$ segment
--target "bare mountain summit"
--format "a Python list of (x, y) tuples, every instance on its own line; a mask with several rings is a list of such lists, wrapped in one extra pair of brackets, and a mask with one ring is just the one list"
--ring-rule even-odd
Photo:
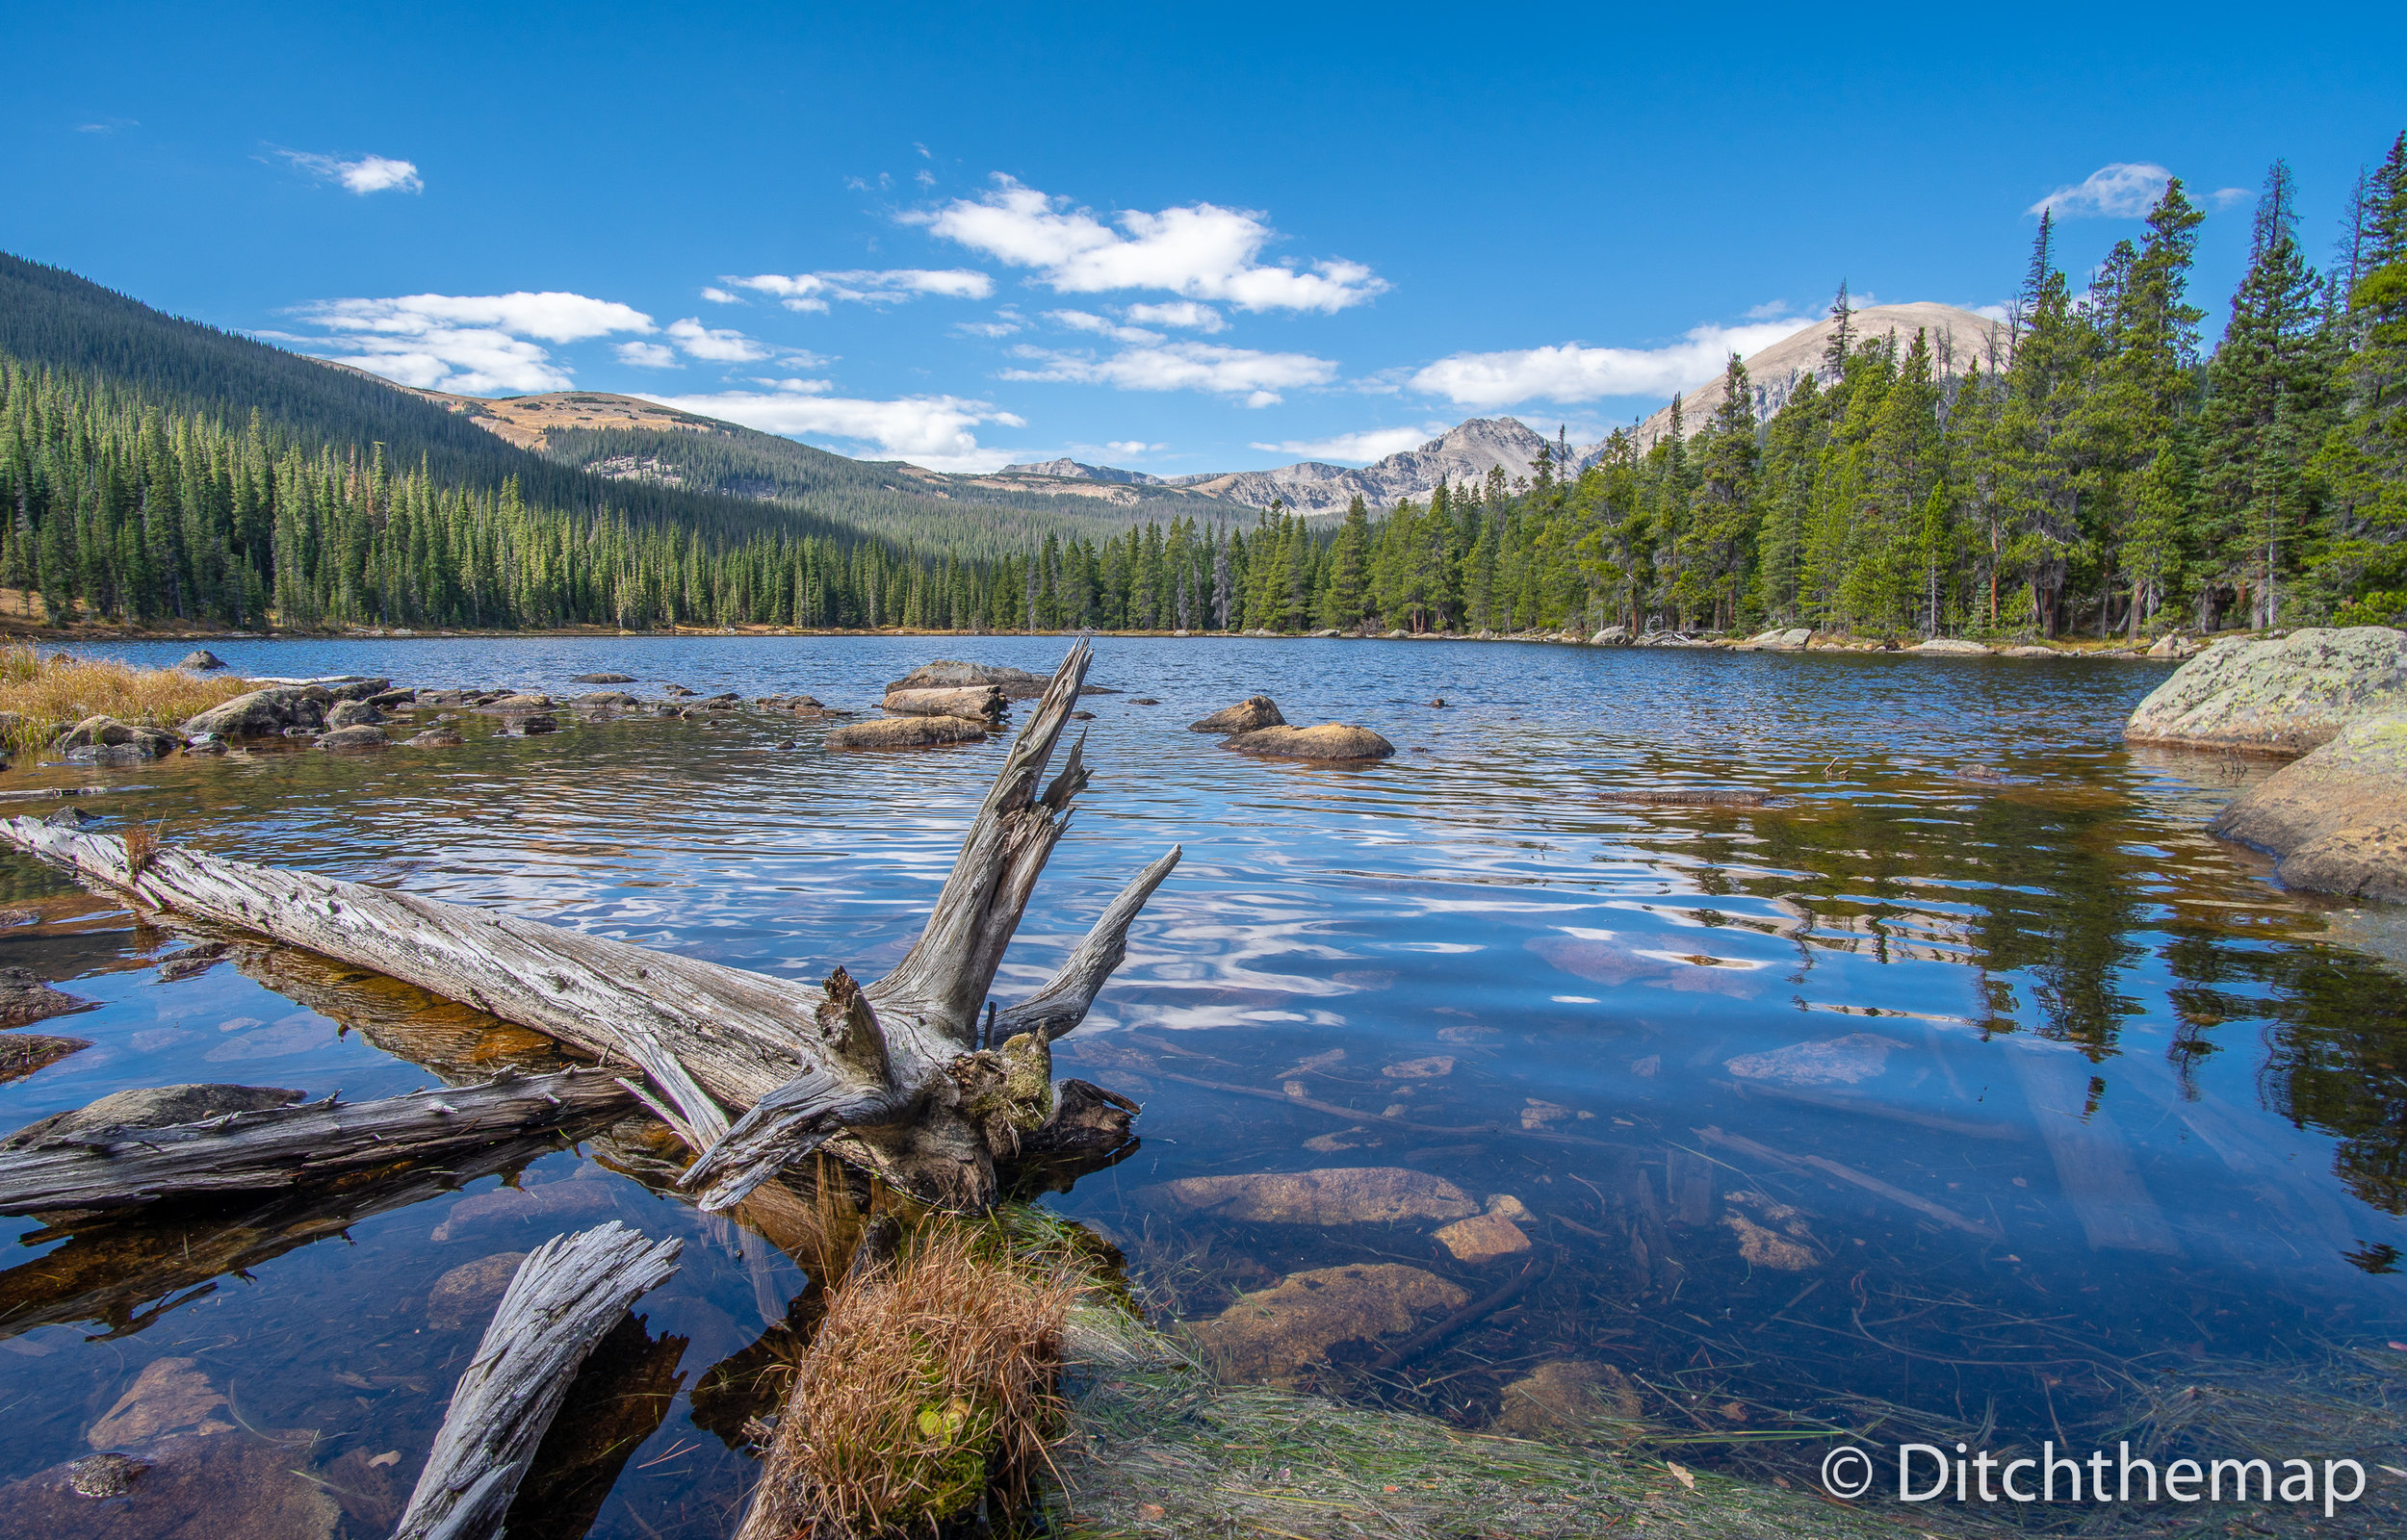
[(1053, 476), (1062, 478), (1136, 485), (1165, 485), (1164, 479), (1145, 473), (1089, 465), (1065, 456), (1048, 461), (1006, 465), (999, 474)]
[[(1851, 312), (1850, 325), (1857, 344), (1894, 334), (1902, 357), (1918, 330), (1928, 332), (1936, 372), (1941, 378), (1960, 374), (1976, 362), (1985, 372), (2005, 361), (2011, 348), (2006, 325), (1977, 313), (1933, 301), (1864, 307)], [(1835, 376), (1825, 366), (1825, 356), (1837, 322), (1825, 318), (1743, 359), (1754, 393), (1756, 417), (1759, 423), (1780, 409), (1809, 372), (1827, 384)], [(1684, 434), (1695, 434), (1720, 406), (1724, 394), (1720, 373), (1684, 394), (1681, 403)], [(1670, 428), (1670, 408), (1667, 404), (1634, 429), (1639, 449), (1645, 449)], [(1602, 448), (1601, 442), (1579, 450), (1579, 464), (1591, 463)]]

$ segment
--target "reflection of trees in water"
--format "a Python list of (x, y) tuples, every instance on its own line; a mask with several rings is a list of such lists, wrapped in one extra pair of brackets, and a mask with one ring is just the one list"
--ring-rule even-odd
[(2407, 996), (2393, 974), (2350, 955), (2310, 946), (2291, 946), (2242, 954), (2273, 997), (2256, 1011), (2272, 1016), (2260, 1086), (2265, 1106), (2295, 1122), (2338, 1137), (2335, 1171), (2355, 1195), (2389, 1214), (2407, 1213)]
[[(1931, 800), (1928, 782), (1869, 789), (1854, 798), (1750, 814), (1748, 828), (1766, 843), (1747, 848), (1749, 863), (1811, 873), (1839, 891), (1813, 896), (1817, 930), (1853, 933), (1851, 943), (1818, 935), (1813, 944), (1850, 946), (1880, 961), (1935, 961), (1973, 966), (1988, 977), (1983, 991), (1991, 1030), (2014, 1031), (2018, 979), (2043, 1036), (2083, 1045), (2097, 1057), (2114, 1051), (2125, 1019), (2144, 1014), (2146, 1005), (2118, 986), (2118, 976), (2142, 955), (2132, 935), (2140, 926), (2145, 885), (2159, 876), (2123, 847), (2132, 838), (2128, 808), (2118, 796), (1986, 795), (1969, 807)], [(1796, 877), (1748, 879), (1753, 887), (1792, 888)], [(1936, 890), (1920, 885), (1935, 880), (1951, 886)]]

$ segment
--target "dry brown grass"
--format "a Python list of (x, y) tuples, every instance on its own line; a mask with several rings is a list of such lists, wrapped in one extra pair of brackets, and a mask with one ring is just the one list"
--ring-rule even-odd
[(14, 755), (38, 755), (65, 729), (93, 715), (108, 715), (130, 724), (173, 728), (192, 715), (249, 691), (248, 681), (224, 676), (199, 676), (177, 670), (144, 670), (115, 662), (75, 658), (60, 654), (41, 654), (31, 645), (0, 649), (0, 712), (14, 713), (18, 720), (5, 731), (6, 750)]
[(929, 1535), (971, 1511), (989, 1492), (1007, 1513), (1022, 1506), (1067, 1413), (1056, 1388), (1062, 1331), (1071, 1307), (1091, 1288), (1082, 1270), (1067, 1255), (1015, 1255), (996, 1224), (937, 1217), (926, 1220), (893, 1264), (839, 1285), (796, 1375), (741, 1540), (868, 1540), (872, 1536)]

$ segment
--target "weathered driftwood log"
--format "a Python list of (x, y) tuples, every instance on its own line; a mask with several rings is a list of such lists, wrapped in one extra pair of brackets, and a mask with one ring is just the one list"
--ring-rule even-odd
[(1179, 858), (1174, 849), (1114, 901), (1058, 976), (1005, 1017), (1012, 1033), (1000, 1045), (987, 1042), (981, 1011), (1039, 873), (1067, 828), (1070, 803), (1089, 780), (1077, 746), (1049, 783), (1044, 779), (1092, 658), (1084, 641), (1075, 644), (1031, 711), (968, 835), (919, 941), (887, 978), (858, 988), (840, 968), (819, 990), (799, 990), (788, 981), (397, 891), (146, 844), (131, 855), (123, 841), (19, 819), (0, 824), (0, 837), (150, 911), (249, 930), (410, 983), (643, 1073), (645, 1097), (701, 1155), (686, 1178), (705, 1209), (723, 1209), (821, 1143), (924, 1198), (971, 1207), (993, 1200), (996, 1157), (1008, 1157), (1054, 1113), (1048, 1042), (1078, 1023), (1124, 950), (1128, 924)]
[(255, 1269), (293, 1249), (341, 1233), (371, 1218), (442, 1196), (480, 1178), (523, 1168), (609, 1119), (607, 1113), (586, 1124), (377, 1170), (370, 1181), (356, 1177), (276, 1194), (263, 1201), (200, 1201), (73, 1214), (21, 1240), (50, 1248), (0, 1272), (0, 1339), (48, 1324), (102, 1322), (111, 1338), (141, 1332), (165, 1313), (212, 1294), (220, 1277)]
[(316, 1103), (272, 1107), (163, 1127), (121, 1127), (37, 1136), (24, 1147), (0, 1147), (0, 1214), (16, 1215), (55, 1209), (102, 1209), (145, 1203), (169, 1196), (285, 1188), (499, 1141), (592, 1117), (629, 1103), (627, 1087), (602, 1071), (574, 1069), (542, 1076), (505, 1075), (480, 1086), (430, 1091), (348, 1105), (332, 1097)]
[(653, 1243), (613, 1220), (594, 1229), (547, 1241), (521, 1264), (456, 1390), (394, 1540), (487, 1540), (498, 1532), (519, 1484), (586, 1353), (622, 1321), (630, 1304), (674, 1273), (681, 1242)]

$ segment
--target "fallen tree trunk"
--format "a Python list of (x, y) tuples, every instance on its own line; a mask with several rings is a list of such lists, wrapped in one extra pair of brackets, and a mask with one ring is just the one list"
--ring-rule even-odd
[(331, 1097), (320, 1102), (234, 1113), (205, 1120), (164, 1127), (117, 1128), (39, 1137), (23, 1147), (0, 1146), (0, 1216), (62, 1209), (95, 1210), (142, 1204), (166, 1197), (294, 1187), (349, 1172), (420, 1160), (578, 1122), (617, 1108), (632, 1109), (628, 1088), (602, 1071), (573, 1069), (541, 1076), (504, 1075), (482, 1085), (435, 1091), (346, 1105)]
[(1, 838), (143, 909), (182, 919), (248, 930), (415, 985), (642, 1073), (641, 1095), (700, 1156), (684, 1180), (706, 1210), (723, 1209), (822, 1143), (922, 1199), (978, 1208), (994, 1200), (996, 1157), (1008, 1158), (1055, 1113), (1048, 1043), (1076, 1025), (1124, 952), (1127, 926), (1179, 858), (1175, 849), (1130, 883), (1053, 981), (1000, 1017), (1012, 1030), (1005, 1042), (988, 1042), (981, 1015), (1002, 957), (1088, 774), (1076, 746), (1050, 783), (1044, 781), (1092, 656), (1083, 640), (1074, 645), (1029, 715), (972, 826), (919, 940), (891, 975), (861, 988), (840, 969), (819, 988), (517, 918), (354, 883), (58, 828), (22, 818), (0, 824)]
[(682, 1244), (673, 1240), (655, 1244), (613, 1220), (597, 1228), (545, 1242), (521, 1264), (456, 1390), (393, 1540), (488, 1540), (497, 1534), (514, 1495), (584, 1357), (619, 1322), (632, 1302), (674, 1274)]

